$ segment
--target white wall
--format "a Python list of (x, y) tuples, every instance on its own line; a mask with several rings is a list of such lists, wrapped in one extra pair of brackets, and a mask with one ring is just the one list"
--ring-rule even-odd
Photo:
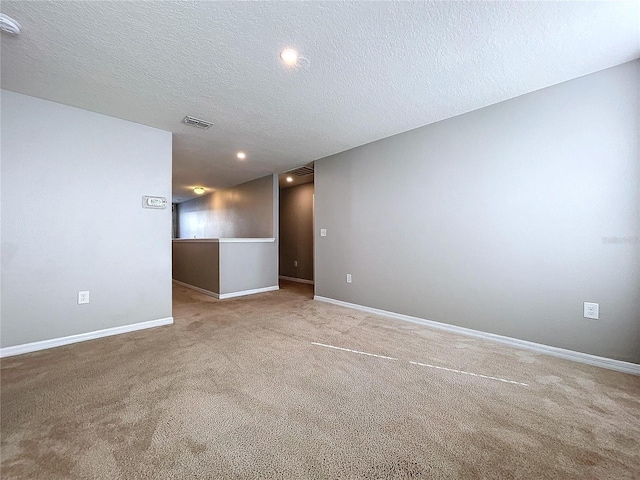
[[(1, 129), (2, 267), (1, 346), (4, 347), (172, 317), (171, 273), (171, 210), (142, 209), (142, 195), (171, 196), (171, 133), (129, 122), (3, 90), (1, 94)], [(81, 290), (90, 290), (90, 304), (77, 306), (77, 293)]]
[(277, 175), (269, 175), (262, 178), (230, 188), (217, 191), (207, 195), (178, 204), (178, 238), (269, 238), (277, 236)]
[[(319, 160), (315, 165), (316, 294), (320, 296), (605, 357), (640, 363), (640, 162), (639, 155), (640, 107), (639, 103), (640, 63), (635, 61)], [(600, 320), (583, 319), (583, 301), (600, 303)], [(353, 284), (345, 283), (346, 272), (353, 274)], [(319, 237), (320, 228), (327, 228), (327, 237)]]

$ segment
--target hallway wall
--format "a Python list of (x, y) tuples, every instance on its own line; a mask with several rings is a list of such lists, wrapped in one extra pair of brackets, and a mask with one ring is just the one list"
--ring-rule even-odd
[(221, 190), (187, 201), (178, 204), (178, 238), (186, 239), (201, 238), (266, 238), (277, 237), (278, 192), (277, 175), (270, 175), (230, 188)]
[[(314, 277), (313, 252), (313, 218), (314, 184), (309, 183), (280, 190), (280, 224), (279, 275), (294, 278), (313, 281)], [(297, 266), (293, 263), (297, 261)]]

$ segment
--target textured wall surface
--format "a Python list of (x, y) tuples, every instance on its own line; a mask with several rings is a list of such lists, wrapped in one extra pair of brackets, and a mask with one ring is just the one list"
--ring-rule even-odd
[[(316, 212), (316, 294), (348, 302), (615, 359), (640, 363), (640, 215), (639, 106), (640, 61), (634, 61), (320, 160), (315, 164)], [(583, 319), (583, 301), (600, 303), (600, 320)], [(345, 273), (353, 274), (353, 284), (345, 284)], [(327, 228), (327, 237), (319, 237), (320, 228)]]
[[(172, 313), (171, 272), (171, 210), (142, 209), (142, 195), (171, 196), (171, 133), (3, 90), (1, 109), (2, 288), (1, 317), (2, 347), (12, 346), (170, 317)], [(77, 293), (82, 290), (90, 290), (90, 304), (77, 305)]]
[(277, 228), (277, 176), (269, 175), (260, 179), (245, 183), (232, 188), (222, 190), (191, 200), (178, 204), (178, 238), (270, 238), (276, 236)]
[[(280, 190), (280, 221), (279, 240), (280, 244), (279, 253), (279, 275), (313, 281), (313, 204), (314, 186), (312, 182), (298, 186)], [(297, 261), (297, 267), (293, 263)]]
[[(361, 1), (255, 2), (172, 1), (162, 2), (51, 1), (37, 2), (2, 0), (2, 12), (16, 18), (24, 26), (21, 36), (2, 38), (2, 87), (174, 132), (174, 194), (183, 200), (193, 195), (193, 185), (224, 188), (286, 170), (335, 153), (638, 58), (640, 52), (639, 1), (597, 1), (495, 2), (461, 1), (380, 2)], [(278, 56), (284, 47), (295, 47), (311, 61), (308, 69), (285, 68)], [(204, 131), (180, 123), (186, 113), (214, 122), (214, 128)], [(237, 162), (235, 152), (245, 150), (249, 155), (246, 162)]]

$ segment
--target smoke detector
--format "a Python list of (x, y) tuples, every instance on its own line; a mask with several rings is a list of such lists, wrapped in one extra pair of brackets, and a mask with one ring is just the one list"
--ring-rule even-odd
[(10, 17), (4, 14), (0, 13), (0, 29), (1, 31), (11, 35), (16, 35), (20, 33), (21, 29), (21, 25), (17, 21)]

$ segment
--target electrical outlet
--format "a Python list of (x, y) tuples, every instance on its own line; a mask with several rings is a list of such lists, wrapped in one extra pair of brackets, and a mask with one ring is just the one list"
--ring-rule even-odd
[(352, 275), (350, 274), (346, 274), (346, 282), (348, 283), (352, 283)]
[(584, 315), (583, 313), (584, 318), (597, 319), (599, 318), (599, 304), (597, 303), (584, 302)]
[(78, 298), (77, 303), (80, 304), (88, 304), (90, 300), (90, 292), (88, 291), (79, 291), (78, 294)]
[(294, 260), (294, 267), (297, 267), (298, 265), (298, 264), (297, 260)]
[(326, 237), (327, 235), (327, 229), (322, 228), (321, 230), (320, 228), (320, 236), (322, 237)]

